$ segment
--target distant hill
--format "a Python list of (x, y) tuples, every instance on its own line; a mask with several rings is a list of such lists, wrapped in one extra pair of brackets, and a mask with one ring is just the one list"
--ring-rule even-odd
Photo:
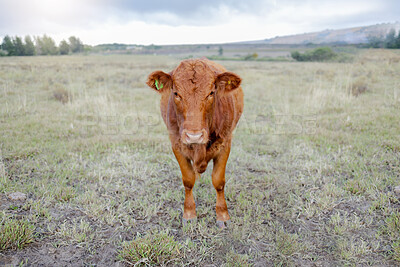
[(278, 36), (274, 38), (256, 41), (242, 42), (240, 43), (247, 44), (306, 44), (310, 43), (317, 44), (326, 44), (330, 43), (347, 44), (351, 44), (368, 43), (368, 36), (385, 36), (388, 32), (392, 28), (399, 32), (400, 28), (400, 21), (395, 23), (386, 23), (367, 26), (348, 28), (344, 29), (332, 30), (328, 29), (323, 31), (293, 35), (285, 36)]
[[(223, 53), (222, 58), (232, 58), (241, 59), (257, 53), (258, 58), (286, 58), (290, 57), (290, 49), (296, 47), (307, 46), (312, 43), (316, 46), (324, 44), (328, 45), (333, 44), (343, 45), (368, 43), (368, 36), (384, 37), (388, 33), (390, 29), (394, 29), (398, 32), (400, 29), (400, 22), (395, 23), (386, 23), (368, 26), (334, 30), (326, 30), (318, 32), (284, 36), (278, 36), (274, 38), (262, 40), (214, 44), (156, 45), (145, 45), (116, 43), (108, 44), (100, 44), (92, 47), (90, 51), (95, 53), (110, 54), (126, 54), (159, 55), (177, 55), (185, 57), (200, 57), (204, 56), (209, 57), (221, 56), (220, 53), (222, 47)], [(287, 49), (280, 49), (283, 47)]]

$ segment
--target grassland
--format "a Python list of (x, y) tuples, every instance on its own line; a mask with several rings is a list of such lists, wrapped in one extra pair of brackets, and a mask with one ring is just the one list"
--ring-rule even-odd
[[(165, 127), (159, 113), (159, 96), (145, 86), (144, 81), (150, 72), (157, 69), (170, 70), (179, 62), (178, 58), (159, 56), (77, 56), (0, 58), (0, 233), (10, 237), (0, 245), (0, 264), (35, 266), (139, 265), (232, 266), (390, 266), (400, 264), (400, 196), (397, 188), (400, 184), (400, 53), (395, 51), (364, 50), (350, 63), (245, 62), (223, 61), (226, 67), (242, 76), (245, 95), (245, 111), (237, 129), (227, 169), (226, 197), (232, 220), (231, 228), (221, 231), (215, 227), (215, 191), (211, 183), (210, 167), (196, 184), (194, 191), (197, 206), (198, 222), (182, 227), (181, 220), (184, 192), (178, 166), (171, 151)], [(12, 200), (9, 195), (14, 192), (26, 193), (26, 198)]]

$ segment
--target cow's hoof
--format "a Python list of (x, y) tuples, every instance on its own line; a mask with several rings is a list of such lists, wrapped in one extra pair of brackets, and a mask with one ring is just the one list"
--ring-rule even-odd
[(216, 224), (219, 229), (224, 229), (229, 227), (231, 222), (232, 221), (228, 220), (226, 221), (217, 221), (217, 223)]
[(197, 222), (197, 217), (193, 217), (195, 218), (189, 219), (182, 218), (182, 225), (185, 226), (189, 224), (196, 224)]

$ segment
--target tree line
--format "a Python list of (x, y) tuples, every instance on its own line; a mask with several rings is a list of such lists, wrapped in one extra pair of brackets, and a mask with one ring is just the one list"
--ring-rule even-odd
[(366, 46), (370, 48), (382, 48), (395, 49), (399, 49), (400, 47), (400, 31), (398, 32), (396, 37), (396, 31), (395, 29), (391, 29), (387, 34), (386, 36), (369, 36), (368, 38), (368, 42)]
[(38, 36), (32, 38), (28, 35), (23, 38), (18, 36), (12, 37), (6, 35), (3, 40), (0, 46), (0, 56), (23, 56), (46, 55), (66, 55), (72, 53), (79, 53), (84, 51), (85, 47), (81, 40), (74, 36), (69, 37), (67, 42), (65, 39), (60, 42), (59, 46), (57, 46), (55, 41), (50, 37), (44, 34), (42, 37)]

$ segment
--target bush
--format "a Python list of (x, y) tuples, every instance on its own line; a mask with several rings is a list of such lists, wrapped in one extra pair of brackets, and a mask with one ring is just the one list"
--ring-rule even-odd
[(55, 88), (53, 92), (53, 97), (57, 100), (64, 104), (65, 104), (71, 101), (71, 97), (72, 97), (69, 91), (68, 91), (60, 84), (55, 84)]
[(333, 59), (338, 55), (329, 47), (320, 47), (304, 53), (301, 53), (297, 51), (292, 52), (291, 54), (292, 58), (296, 60), (297, 61), (328, 61)]
[(245, 61), (250, 60), (256, 60), (258, 58), (258, 54), (256, 53), (252, 53), (254, 54), (249, 54), (244, 57), (244, 60), (247, 60)]
[(291, 53), (291, 57), (297, 61), (303, 61), (302, 53), (301, 55), (298, 51), (294, 51), (292, 52)]
[(361, 94), (365, 93), (368, 89), (368, 87), (364, 80), (366, 79), (359, 79), (352, 83), (350, 90), (351, 88), (351, 94), (354, 96), (359, 96)]

